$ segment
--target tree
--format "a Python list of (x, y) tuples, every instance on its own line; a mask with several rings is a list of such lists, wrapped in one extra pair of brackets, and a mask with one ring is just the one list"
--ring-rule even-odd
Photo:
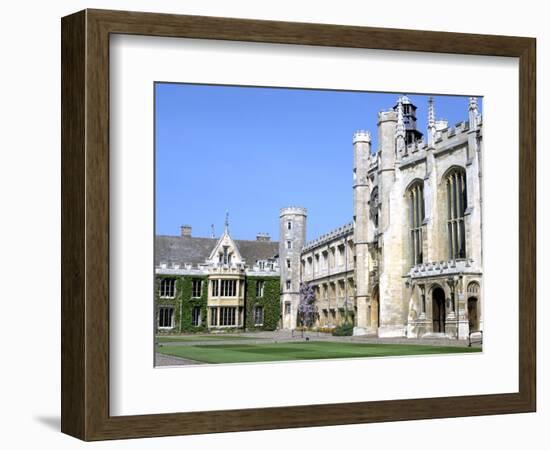
[(315, 300), (315, 293), (314, 289), (312, 285), (308, 283), (301, 283), (300, 288), (300, 301), (298, 307), (298, 315), (302, 326), (311, 327), (314, 322), (316, 313)]

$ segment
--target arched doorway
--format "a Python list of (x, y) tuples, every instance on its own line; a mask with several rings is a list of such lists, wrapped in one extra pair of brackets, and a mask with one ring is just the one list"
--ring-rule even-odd
[(468, 296), (467, 306), (469, 327), (469, 331), (480, 331), (480, 303), (479, 299), (480, 293), (480, 287), (478, 282), (474, 281), (468, 284), (467, 290)]
[(445, 295), (444, 290), (440, 287), (435, 287), (432, 292), (432, 309), (433, 331), (435, 333), (445, 333)]
[(475, 297), (469, 297), (467, 306), (468, 310), (468, 314), (469, 330), (472, 331), (479, 331), (479, 326), (478, 299)]

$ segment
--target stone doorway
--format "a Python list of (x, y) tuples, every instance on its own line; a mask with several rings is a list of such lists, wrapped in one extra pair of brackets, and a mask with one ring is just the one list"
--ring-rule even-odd
[(478, 299), (475, 297), (469, 297), (468, 299), (468, 303), (467, 307), (468, 311), (469, 331), (479, 331), (479, 322), (478, 303)]
[(445, 294), (443, 289), (437, 286), (432, 292), (432, 309), (433, 331), (435, 333), (445, 333)]

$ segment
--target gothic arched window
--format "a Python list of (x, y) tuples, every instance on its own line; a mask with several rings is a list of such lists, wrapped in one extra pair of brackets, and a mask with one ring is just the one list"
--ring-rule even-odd
[(370, 216), (373, 223), (376, 228), (378, 227), (379, 216), (378, 211), (378, 188), (374, 187), (371, 193), (370, 202)]
[(464, 169), (457, 168), (449, 172), (445, 178), (447, 194), (447, 228), (449, 255), (449, 259), (462, 259), (466, 258), (466, 242), (464, 217), (467, 205), (466, 176)]
[(423, 184), (421, 182), (417, 182), (408, 189), (409, 215), (410, 238), (411, 254), (411, 264), (412, 266), (423, 263), (422, 234), (422, 226), (424, 219), (425, 210), (424, 207)]

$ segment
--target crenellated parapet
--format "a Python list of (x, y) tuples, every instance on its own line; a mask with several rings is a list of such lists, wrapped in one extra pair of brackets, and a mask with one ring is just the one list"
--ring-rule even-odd
[(317, 238), (307, 242), (303, 248), (303, 252), (306, 252), (312, 249), (326, 244), (339, 238), (343, 236), (352, 234), (354, 228), (353, 221), (342, 226), (332, 230), (322, 235)]
[(307, 210), (305, 207), (293, 206), (288, 206), (290, 207), (285, 207), (280, 209), (280, 217), (282, 217), (286, 215), (300, 215), (307, 216)]
[[(434, 142), (432, 146), (422, 140), (414, 142), (408, 145), (406, 155), (399, 161), (399, 166), (403, 168), (425, 159), (429, 150), (433, 149), (436, 155), (440, 153), (463, 145), (467, 145), (470, 128), (469, 121), (463, 121), (456, 124), (455, 127), (438, 127), (434, 137)], [(482, 127), (481, 115), (477, 124), (478, 129)]]
[(382, 111), (378, 112), (378, 126), (381, 122), (392, 121), (397, 122), (397, 112), (393, 109), (388, 109), (390, 110)]
[(464, 260), (450, 260), (429, 262), (413, 266), (409, 272), (408, 275), (411, 279), (429, 277), (440, 276), (442, 275), (447, 276), (459, 274), (471, 274), (480, 272), (474, 264), (473, 259), (466, 259)]
[(371, 135), (369, 131), (367, 130), (358, 130), (354, 133), (353, 138), (353, 144), (360, 142), (370, 143), (371, 141)]
[(450, 138), (459, 134), (468, 132), (470, 130), (470, 126), (468, 121), (464, 121), (457, 123), (454, 127), (448, 128), (450, 127), (443, 128), (436, 132), (436, 144), (444, 141)]

